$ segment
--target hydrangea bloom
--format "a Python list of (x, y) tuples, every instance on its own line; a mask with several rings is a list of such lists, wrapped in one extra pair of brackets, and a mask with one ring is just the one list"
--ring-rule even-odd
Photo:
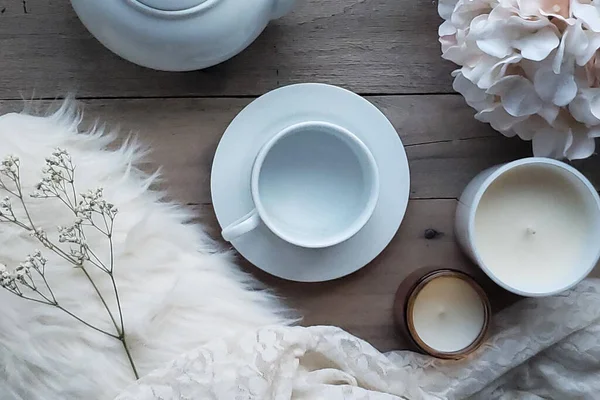
[(580, 0), (439, 0), (438, 11), (444, 21), (438, 30), (444, 58), (461, 66), (454, 73), (454, 89), (465, 97), (467, 103), (477, 111), (475, 118), (488, 124), (508, 137), (516, 135), (525, 140), (532, 140), (534, 155), (558, 158), (579, 159), (591, 156), (595, 148), (594, 138), (600, 136), (600, 61), (598, 51), (600, 47), (600, 1)]

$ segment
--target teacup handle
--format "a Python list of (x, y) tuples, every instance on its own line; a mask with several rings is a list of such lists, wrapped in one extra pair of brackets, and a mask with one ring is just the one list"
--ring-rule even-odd
[(222, 236), (228, 243), (243, 235), (253, 230), (259, 226), (260, 222), (260, 218), (258, 214), (256, 208), (241, 218), (237, 220), (222, 230)]

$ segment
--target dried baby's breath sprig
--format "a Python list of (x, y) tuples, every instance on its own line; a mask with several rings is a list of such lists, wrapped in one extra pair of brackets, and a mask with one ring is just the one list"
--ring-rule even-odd
[(12, 205), (9, 197), (7, 196), (0, 201), (0, 218), (3, 218), (9, 220), (15, 220), (15, 218), (14, 214), (12, 210)]
[[(121, 304), (114, 274), (113, 226), (118, 210), (113, 204), (105, 201), (102, 187), (78, 195), (75, 186), (75, 166), (70, 155), (66, 150), (58, 148), (45, 161), (45, 165), (42, 171), (42, 180), (36, 185), (36, 189), (30, 196), (36, 199), (58, 199), (74, 214), (74, 221), (71, 226), (58, 226), (58, 244), (54, 243), (46, 231), (34, 224), (25, 201), (20, 178), (20, 161), (17, 156), (9, 155), (0, 162), (0, 192), (4, 191), (6, 195), (0, 202), (0, 222), (13, 224), (27, 231), (46, 248), (81, 270), (102, 303), (117, 333), (108, 332), (89, 323), (62, 306), (57, 299), (47, 279), (46, 272), (47, 260), (40, 250), (36, 250), (12, 270), (0, 262), (0, 287), (24, 299), (56, 307), (94, 330), (121, 341), (136, 379), (139, 375), (127, 344)], [(102, 294), (87, 269), (90, 265), (106, 273), (112, 284), (118, 311), (117, 316), (112, 312)], [(86, 229), (95, 229), (107, 238), (110, 252), (109, 260), (105, 262), (89, 247), (86, 237)], [(13, 200), (17, 202), (25, 218), (20, 218), (15, 212)]]

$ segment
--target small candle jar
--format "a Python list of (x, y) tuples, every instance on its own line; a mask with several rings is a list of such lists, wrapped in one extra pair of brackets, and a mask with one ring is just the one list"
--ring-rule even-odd
[(477, 349), (484, 343), (491, 317), (491, 308), (489, 300), (481, 286), (465, 273), (448, 269), (425, 268), (416, 271), (407, 277), (397, 290), (394, 307), (394, 316), (397, 329), (421, 352), (441, 359), (461, 359)]
[(578, 171), (565, 163), (545, 158), (526, 158), (483, 171), (470, 182), (460, 198), (456, 216), (456, 236), (463, 249), (471, 258), (491, 279), (504, 288), (514, 293), (525, 296), (543, 296), (557, 294), (575, 285), (587, 276), (597, 264), (600, 256), (600, 199), (593, 185)]

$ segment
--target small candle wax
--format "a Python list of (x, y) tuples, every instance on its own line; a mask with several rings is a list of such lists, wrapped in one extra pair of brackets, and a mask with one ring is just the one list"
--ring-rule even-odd
[(589, 236), (594, 236), (593, 224), (590, 220), (584, 200), (572, 181), (546, 167), (529, 167), (525, 169), (516, 168), (507, 172), (498, 178), (485, 192), (475, 213), (474, 241), (483, 263), (498, 279), (512, 287), (520, 288), (529, 292), (536, 292), (536, 288), (555, 287), (572, 280), (571, 275), (576, 264), (583, 261), (589, 241)]
[(459, 352), (474, 343), (480, 335), (485, 325), (485, 309), (484, 304), (478, 292), (466, 281), (460, 278), (452, 276), (442, 276), (431, 280), (417, 293), (412, 310), (411, 316), (415, 332), (424, 343), (436, 351), (447, 353)]

